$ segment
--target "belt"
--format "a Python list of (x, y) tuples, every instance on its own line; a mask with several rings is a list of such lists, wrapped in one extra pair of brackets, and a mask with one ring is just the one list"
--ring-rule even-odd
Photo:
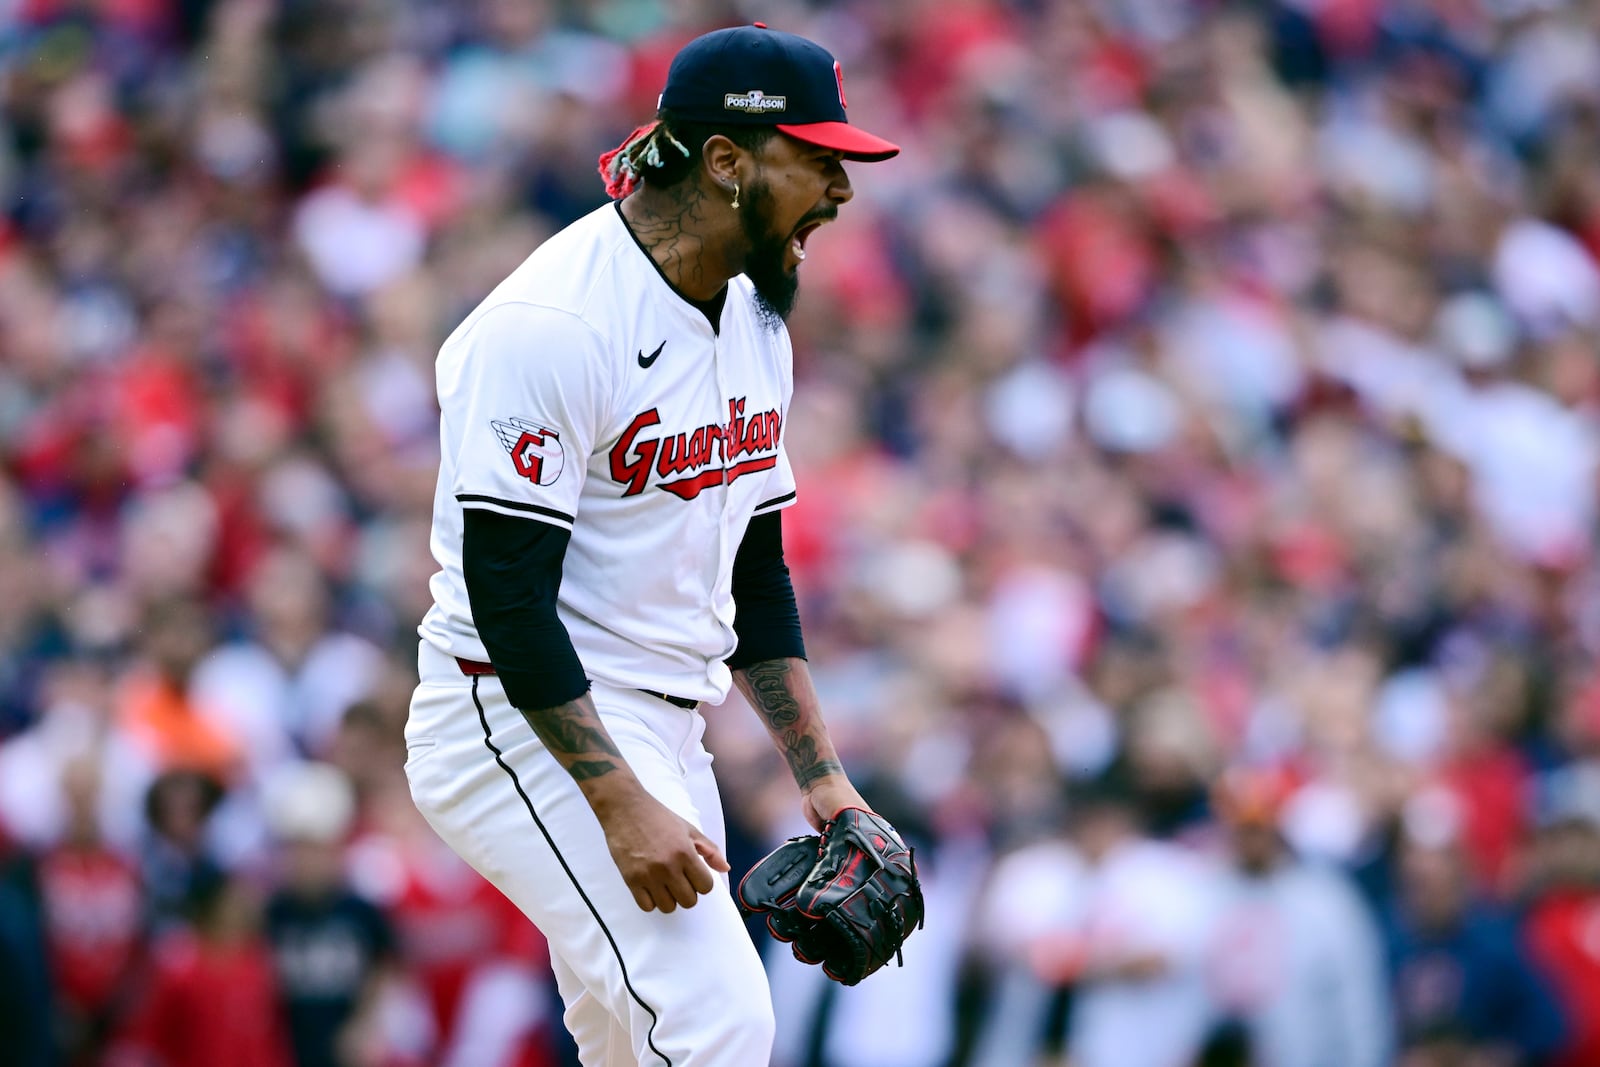
[[(469, 676), (487, 676), (496, 674), (495, 669), (491, 663), (456, 657), (456, 661), (463, 674)], [(694, 710), (698, 708), (700, 701), (671, 695), (648, 689), (637, 690), (686, 710)]]
[(700, 701), (666, 694), (648, 689), (639, 689), (639, 691), (667, 702), (683, 709), (692, 711), (698, 708)]

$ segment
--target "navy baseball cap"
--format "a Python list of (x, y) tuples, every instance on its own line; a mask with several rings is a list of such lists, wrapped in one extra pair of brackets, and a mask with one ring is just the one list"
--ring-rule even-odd
[(658, 106), (691, 121), (722, 124), (774, 126), (780, 131), (803, 142), (838, 151), (852, 161), (882, 161), (897, 155), (899, 146), (847, 123), (841, 66), (827, 50), (808, 39), (757, 23), (709, 32), (685, 44), (672, 61)]

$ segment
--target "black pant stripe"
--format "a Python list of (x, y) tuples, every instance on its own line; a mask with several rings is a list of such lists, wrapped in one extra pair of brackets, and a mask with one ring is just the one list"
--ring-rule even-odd
[(653, 1044), (653, 1033), (658, 1021), (657, 1013), (639, 994), (632, 985), (620, 950), (612, 934), (536, 812), (513, 769), (505, 761), (502, 753), (494, 744), (484, 708), (478, 693), (479, 676), (472, 680), (472, 695), (484, 733), (485, 745), (493, 755), (497, 764), (506, 772), (534, 822), (609, 943), (621, 971), (625, 986), (633, 999), (650, 1017), (651, 1022), (647, 1035), (647, 1045), (662, 1060), (666, 1067), (672, 1067), (672, 1061)]

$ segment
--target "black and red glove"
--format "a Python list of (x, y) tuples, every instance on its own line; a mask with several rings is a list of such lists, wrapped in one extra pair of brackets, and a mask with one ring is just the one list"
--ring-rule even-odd
[(902, 943), (924, 920), (924, 901), (912, 851), (883, 817), (861, 808), (846, 808), (825, 825), (822, 834), (791, 838), (752, 867), (738, 886), (737, 899), (744, 912), (765, 914), (769, 933), (790, 945), (796, 958), (808, 964), (820, 963), (830, 979), (852, 986), (900, 955)]

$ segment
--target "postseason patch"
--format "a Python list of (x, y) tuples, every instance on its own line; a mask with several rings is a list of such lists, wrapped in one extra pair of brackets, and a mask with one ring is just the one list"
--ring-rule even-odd
[(760, 90), (750, 90), (744, 93), (725, 93), (724, 104), (725, 110), (733, 110), (754, 113), (774, 112), (786, 110), (786, 95), (769, 96)]
[(491, 420), (491, 425), (502, 444), (507, 450), (518, 475), (539, 486), (550, 486), (558, 480), (564, 468), (564, 453), (558, 431), (524, 419), (512, 417), (506, 420)]

